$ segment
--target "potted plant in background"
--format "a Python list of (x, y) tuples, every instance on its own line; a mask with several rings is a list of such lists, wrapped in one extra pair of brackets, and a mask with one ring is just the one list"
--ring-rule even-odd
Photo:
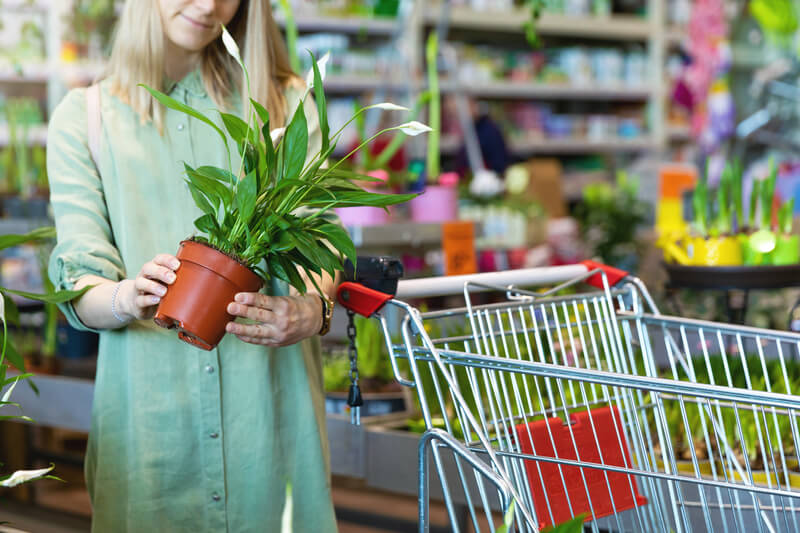
[(441, 99), (439, 87), (438, 64), (438, 35), (434, 30), (428, 37), (426, 44), (426, 55), (429, 105), (428, 110), (428, 122), (432, 130), (428, 137), (428, 145), (426, 163), (426, 184), (423, 192), (409, 203), (411, 218), (417, 222), (442, 222), (456, 219), (458, 214), (458, 176), (453, 173), (442, 174), (440, 166)]
[[(377, 194), (363, 190), (356, 182), (375, 182), (370, 178), (343, 168), (341, 160), (326, 168), (324, 164), (332, 154), (342, 130), (330, 134), (323, 83), (327, 55), (318, 63), (312, 55), (312, 69), (306, 79), (309, 89), (286, 127), (270, 131), (270, 116), (263, 106), (250, 98), (245, 121), (234, 115), (219, 111), (223, 126), (236, 146), (241, 157), (239, 168), (221, 168), (206, 166), (195, 168), (185, 165), (186, 180), (196, 205), (205, 213), (194, 222), (201, 234), (181, 242), (177, 255), (181, 262), (175, 281), (159, 305), (154, 321), (162, 326), (177, 329), (181, 339), (204, 349), (212, 349), (225, 334), (225, 326), (232, 318), (225, 309), (236, 293), (258, 291), (264, 283), (274, 279), (285, 281), (301, 293), (306, 293), (306, 282), (298, 270), (302, 270), (313, 283), (313, 274), (326, 272), (332, 275), (342, 269), (345, 256), (355, 262), (355, 247), (346, 231), (325, 216), (333, 208), (358, 206), (384, 207), (409, 200), (413, 195)], [(313, 88), (323, 143), (318, 154), (307, 154), (308, 132), (303, 102)], [(230, 156), (228, 137), (220, 126), (203, 114), (150, 87), (144, 87), (162, 104), (204, 122), (216, 132)], [(376, 132), (367, 142), (386, 132), (398, 130), (412, 136), (426, 132), (431, 128), (414, 121)], [(240, 56), (238, 45), (224, 28), (222, 38), (228, 51), (241, 66), (249, 96), (249, 76)], [(371, 109), (398, 110), (406, 109), (387, 102), (361, 108), (356, 115)], [(301, 217), (294, 213), (301, 208), (319, 210), (311, 216)], [(367, 143), (363, 143), (344, 157), (349, 158)]]
[(772, 264), (777, 265), (790, 265), (800, 262), (800, 238), (797, 234), (792, 234), (793, 224), (793, 216), (795, 199), (791, 197), (788, 201), (784, 202), (779, 209), (778, 214), (778, 225), (779, 233), (777, 237), (775, 249), (772, 254)]
[(755, 219), (756, 205), (760, 201), (760, 224), (755, 228), (746, 241), (744, 255), (744, 264), (754, 266), (771, 264), (771, 255), (776, 245), (776, 236), (772, 229), (773, 216), (775, 205), (775, 191), (778, 169), (774, 162), (770, 159), (770, 173), (766, 179), (759, 181), (754, 181), (751, 196), (751, 221)]

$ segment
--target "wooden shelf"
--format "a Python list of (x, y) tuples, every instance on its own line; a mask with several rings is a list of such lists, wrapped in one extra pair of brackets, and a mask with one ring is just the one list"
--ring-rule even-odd
[[(47, 136), (47, 125), (38, 125), (36, 126), (32, 126), (28, 131), (28, 142), (32, 145), (40, 145), (44, 146), (46, 144)], [(10, 141), (10, 136), (8, 126), (3, 123), (0, 127), (0, 146), (7, 146)]]
[[(347, 17), (305, 15), (295, 15), (295, 22), (299, 32), (328, 32), (351, 33), (364, 33), (376, 35), (389, 35), (398, 30), (398, 20), (386, 18)], [(276, 20), (280, 27), (285, 27), (285, 17), (281, 14), (276, 14)]]
[(2, 9), (5, 10), (20, 12), (29, 12), (34, 11), (43, 12), (50, 8), (50, 3), (46, 0), (4, 0), (2, 3)]
[(668, 27), (665, 32), (665, 40), (668, 47), (676, 47), (682, 45), (688, 38), (688, 31), (686, 28), (678, 27)]
[[(543, 35), (563, 36), (628, 41), (643, 41), (648, 39), (652, 30), (649, 22), (643, 17), (616, 15), (606, 17), (590, 16), (572, 16), (548, 13), (544, 13), (536, 24), (537, 32)], [(450, 28), (482, 31), (513, 32), (523, 32), (522, 24), (529, 18), (529, 11), (519, 8), (511, 10), (477, 10), (461, 7), (451, 7), (450, 12)], [(438, 23), (441, 9), (437, 6), (427, 8), (424, 18), (428, 24)]]
[(667, 136), (670, 141), (680, 142), (687, 141), (691, 140), (690, 128), (687, 124), (687, 126), (667, 126)]
[(521, 99), (530, 98), (578, 100), (590, 100), (643, 101), (648, 99), (652, 91), (646, 87), (604, 86), (600, 85), (591, 87), (562, 84), (548, 84), (525, 82), (501, 81), (471, 84), (454, 81), (443, 81), (440, 89), (445, 92), (463, 91), (472, 96), (488, 98), (517, 98)]

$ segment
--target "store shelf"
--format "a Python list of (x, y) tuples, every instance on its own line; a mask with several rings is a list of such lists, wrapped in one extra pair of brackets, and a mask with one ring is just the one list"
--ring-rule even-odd
[(29, 12), (33, 11), (44, 12), (50, 7), (50, 2), (43, 0), (4, 0), (2, 3), (2, 9), (5, 10), (20, 12)]
[[(376, 35), (389, 35), (397, 31), (398, 20), (385, 18), (347, 17), (309, 15), (296, 15), (295, 22), (299, 32), (305, 32), (366, 33)], [(280, 27), (285, 27), (285, 17), (281, 14), (276, 14), (276, 20)]]
[[(536, 24), (537, 32), (543, 35), (563, 36), (628, 41), (643, 41), (648, 39), (652, 30), (647, 19), (641, 17), (616, 15), (607, 17), (589, 16), (572, 16), (548, 13), (544, 13)], [(529, 19), (529, 13), (526, 9), (500, 10), (477, 10), (461, 7), (451, 7), (450, 12), (450, 28), (463, 29), (481, 31), (512, 32), (523, 32), (523, 22)], [(438, 24), (441, 9), (435, 6), (427, 8), (424, 19), (430, 24)]]
[[(516, 156), (526, 156), (536, 154), (557, 154), (561, 155), (634, 152), (650, 150), (656, 147), (654, 141), (648, 137), (638, 139), (611, 139), (603, 141), (595, 141), (584, 139), (559, 138), (527, 140), (512, 140), (508, 142), (509, 151)], [(442, 136), (440, 147), (441, 153), (448, 155), (454, 154), (462, 144), (461, 140), (455, 135)]]
[(326, 90), (334, 92), (343, 92), (341, 93), (370, 91), (382, 89), (399, 90), (403, 90), (408, 89), (408, 84), (400, 81), (367, 75), (328, 75), (324, 81), (324, 86)]
[(48, 65), (43, 63), (39, 64), (27, 64), (17, 67), (13, 67), (9, 65), (4, 66), (0, 66), (0, 83), (11, 82), (34, 83), (45, 83), (49, 80), (50, 72)]
[(442, 224), (403, 222), (376, 226), (351, 226), (347, 228), (355, 246), (359, 248), (378, 248), (419, 247), (440, 246), (442, 237)]
[(448, 92), (463, 91), (472, 96), (487, 98), (515, 98), (519, 99), (530, 98), (580, 100), (602, 100), (633, 101), (646, 100), (650, 97), (651, 89), (646, 87), (604, 86), (600, 85), (592, 87), (567, 85), (563, 84), (549, 84), (507, 81), (501, 81), (471, 84), (457, 81), (446, 81), (441, 83), (441, 91)]
[[(28, 136), (29, 144), (38, 145), (45, 145), (47, 138), (47, 126), (45, 125), (32, 126), (28, 131)], [(3, 124), (0, 127), (0, 146), (5, 146), (9, 144), (10, 140), (10, 133), (7, 125)]]

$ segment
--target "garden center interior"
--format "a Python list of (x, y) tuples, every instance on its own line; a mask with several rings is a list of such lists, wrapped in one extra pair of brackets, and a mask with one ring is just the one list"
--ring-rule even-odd
[[(521, 532), (582, 514), (574, 510), (558, 518), (532, 487), (536, 460), (515, 458), (525, 447), (520, 432), (504, 449), (499, 422), (463, 430), (470, 422), (457, 405), (491, 397), (490, 381), (510, 404), (525, 402), (488, 378), (481, 393), (481, 357), (466, 364), (476, 373), (431, 383), (411, 369), (414, 358), (443, 339), (441, 354), (474, 352), (487, 358), (512, 354), (515, 340), (518, 354), (552, 351), (554, 367), (585, 368), (580, 358), (613, 338), (593, 334), (611, 323), (621, 345), (630, 347), (630, 366), (597, 362), (595, 370), (703, 383), (728, 388), (734, 400), (712, 412), (710, 400), (682, 399), (699, 391), (649, 392), (669, 404), (652, 416), (632, 417), (652, 430), (626, 425), (625, 463), (653, 454), (645, 468), (671, 475), (738, 484), (751, 509), (771, 500), (771, 507), (749, 518), (709, 513), (711, 489), (692, 488), (696, 515), (681, 515), (649, 477), (638, 477), (637, 503), (602, 513), (588, 503), (585, 531), (745, 531), (799, 531), (800, 477), (796, 413), (788, 402), (800, 377), (800, 251), (797, 220), (800, 205), (800, 107), (800, 3), (787, 0), (271, 0), (271, 10), (295, 73), (314, 85), (309, 93), (325, 112), (322, 134), (338, 132), (320, 177), (330, 168), (372, 192), (412, 195), (389, 207), (359, 206), (335, 209), (358, 254), (355, 280), (398, 279), (414, 311), (402, 326), (404, 307), (387, 304), (383, 322), (334, 307), (329, 333), (321, 337), (326, 432), (336, 524), (341, 532), (415, 531), (420, 523), (418, 456), (420, 437), (436, 426), (474, 449), (493, 446), (527, 469), (529, 480), (521, 482), (515, 520)], [(165, 0), (0, 0), (0, 315), (4, 322), (0, 367), (0, 532), (90, 532), (93, 511), (84, 473), (101, 334), (75, 329), (65, 315), (63, 300), (25, 297), (67, 288), (47, 274), (56, 233), (39, 229), (56, 224), (50, 193), (55, 171), (51, 117), (69, 92), (106, 78), (118, 21), (130, 4), (170, 4)], [(540, 293), (505, 291), (521, 268), (541, 272), (592, 272), (594, 262), (574, 270), (546, 270), (589, 261), (606, 264), (639, 279), (631, 297), (612, 272), (593, 294), (556, 275), (532, 291), (566, 282), (550, 305), (533, 311)], [(475, 531), (503, 520), (502, 504), (475, 518), (480, 498), (456, 498), (452, 507), (438, 479), (431, 473), (430, 531)], [(435, 278), (431, 286), (445, 287), (444, 279), (481, 273), (507, 273), (487, 283), (501, 288), (487, 295), (458, 281), (449, 295), (402, 286), (407, 280)], [(540, 418), (557, 416), (554, 395), (559, 386), (540, 393)], [(48, 478), (15, 484), (11, 473), (52, 467)], [(548, 336), (542, 345), (536, 325), (516, 330), (526, 308)], [(185, 0), (181, 9), (199, 9), (232, 1)], [(191, 197), (215, 219), (215, 206), (193, 188)], [(522, 507), (538, 514), (538, 525), (525, 530)], [(674, 351), (706, 363), (676, 367)], [(497, 310), (484, 326), (473, 304)], [(632, 320), (651, 336), (630, 341)], [(591, 307), (582, 295), (594, 294), (597, 315), (580, 317)], [(677, 317), (656, 332), (652, 321), (663, 315)], [(327, 256), (310, 250), (311, 266), (326, 264)], [(471, 455), (493, 467), (497, 459), (490, 452)], [(364, 405), (351, 402), (355, 376)], [(447, 323), (435, 324), (435, 309), (449, 312)], [(295, 133), (290, 124), (279, 142), (288, 146)], [(519, 315), (499, 316), (511, 304), (519, 306)], [(776, 395), (746, 400), (742, 391)], [(268, 274), (285, 271), (266, 258)], [(503, 417), (475, 409), (476, 419)], [(669, 512), (648, 514), (660, 501)], [(630, 516), (603, 525), (603, 516)], [(303, 494), (295, 494), (293, 506), (304, 507)], [(114, 124), (104, 123), (106, 135), (114, 137)], [(738, 506), (727, 496), (718, 508)], [(434, 354), (417, 364), (436, 365)], [(661, 525), (635, 527), (639, 519)], [(572, 497), (583, 485), (562, 490)], [(239, 123), (224, 123), (231, 136)], [(246, 208), (237, 191), (238, 213)], [(760, 497), (744, 492), (760, 486)], [(591, 402), (576, 401), (585, 413)], [(15, 238), (37, 230), (36, 238)]]

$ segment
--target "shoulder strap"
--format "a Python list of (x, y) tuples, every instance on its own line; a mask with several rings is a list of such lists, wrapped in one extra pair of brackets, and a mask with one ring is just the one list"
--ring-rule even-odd
[(101, 111), (101, 98), (100, 85), (96, 83), (87, 88), (86, 94), (87, 102), (87, 137), (89, 150), (95, 166), (99, 170), (99, 161), (100, 143), (102, 122)]

